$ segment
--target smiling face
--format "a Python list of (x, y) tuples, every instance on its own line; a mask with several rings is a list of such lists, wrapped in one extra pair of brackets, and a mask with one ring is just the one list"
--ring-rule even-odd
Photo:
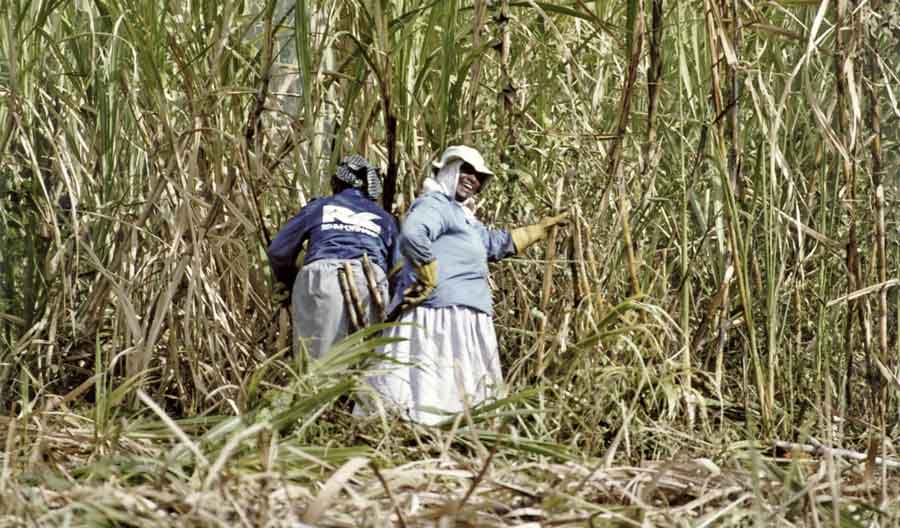
[(476, 173), (473, 167), (466, 162), (461, 167), (456, 189), (455, 199), (461, 203), (478, 193), (482, 184), (480, 177)]

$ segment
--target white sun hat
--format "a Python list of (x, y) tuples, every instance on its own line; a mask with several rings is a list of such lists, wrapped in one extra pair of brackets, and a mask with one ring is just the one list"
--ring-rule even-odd
[(471, 147), (460, 145), (448, 147), (443, 153), (439, 161), (434, 161), (432, 165), (436, 171), (448, 163), (455, 160), (461, 160), (467, 163), (473, 167), (477, 173), (489, 176), (495, 175), (486, 165), (482, 156), (477, 150)]

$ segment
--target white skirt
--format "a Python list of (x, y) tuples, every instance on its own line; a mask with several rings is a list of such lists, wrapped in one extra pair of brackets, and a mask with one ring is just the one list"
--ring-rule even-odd
[(453, 306), (444, 308), (418, 307), (404, 314), (399, 322), (408, 324), (387, 329), (383, 336), (404, 338), (406, 340), (387, 345), (378, 351), (400, 363), (386, 362), (380, 366), (377, 373), (369, 378), (369, 383), (381, 397), (386, 408), (399, 411), (403, 416), (417, 422), (432, 425), (447, 419), (449, 413), (458, 413), (466, 406), (473, 406), (499, 394), (502, 381), (495, 330), (491, 316), (466, 307)]

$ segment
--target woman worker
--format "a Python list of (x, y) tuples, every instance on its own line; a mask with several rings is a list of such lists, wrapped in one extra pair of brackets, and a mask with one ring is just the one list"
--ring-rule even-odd
[[(375, 202), (381, 196), (381, 183), (377, 168), (358, 155), (351, 155), (341, 160), (331, 181), (333, 196), (312, 200), (278, 232), (267, 251), (274, 276), (290, 294), (293, 325), (293, 347), (296, 353), (305, 345), (313, 359), (322, 356), (335, 341), (347, 335), (349, 330), (348, 310), (353, 308), (345, 305), (345, 295), (339, 282), (339, 270), (349, 263), (355, 288), (368, 321), (375, 321), (376, 311), (366, 279), (361, 258), (366, 254), (370, 260), (381, 299), (387, 299), (387, 285), (385, 274), (393, 254), (396, 231), (394, 219)], [(306, 240), (308, 244), (302, 269), (298, 271), (295, 261)]]
[(466, 146), (452, 146), (445, 151), (439, 161), (433, 163), (434, 177), (425, 187), (438, 190), (426, 192), (413, 202), (402, 226), (399, 248), (407, 263), (396, 280), (391, 312), (399, 322), (412, 324), (392, 327), (386, 331), (386, 337), (403, 338), (386, 346), (382, 352), (394, 361), (369, 381), (390, 407), (397, 407), (403, 415), (416, 422), (434, 424), (446, 418), (446, 413), (460, 412), (464, 405), (474, 405), (494, 395), (502, 380), (496, 337), (492, 317), (492, 302), (488, 279), (488, 263), (519, 253), (546, 236), (548, 228), (566, 220), (567, 214), (547, 218), (537, 224), (508, 231), (484, 227), (462, 203), (482, 190), (493, 175), (477, 150)]

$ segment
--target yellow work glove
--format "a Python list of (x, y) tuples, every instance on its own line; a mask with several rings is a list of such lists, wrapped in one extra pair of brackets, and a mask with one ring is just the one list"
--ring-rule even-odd
[(426, 300), (437, 286), (438, 280), (438, 268), (437, 259), (430, 262), (426, 263), (414, 268), (417, 278), (417, 282), (404, 291), (404, 299), (402, 307), (403, 310), (419, 305)]
[(561, 214), (545, 218), (538, 223), (514, 229), (510, 231), (517, 254), (521, 254), (526, 249), (533, 244), (543, 239), (548, 235), (550, 227), (568, 222), (570, 214), (568, 210)]
[(388, 273), (388, 279), (393, 280), (396, 275), (402, 271), (405, 266), (405, 260), (401, 257), (391, 268)]

